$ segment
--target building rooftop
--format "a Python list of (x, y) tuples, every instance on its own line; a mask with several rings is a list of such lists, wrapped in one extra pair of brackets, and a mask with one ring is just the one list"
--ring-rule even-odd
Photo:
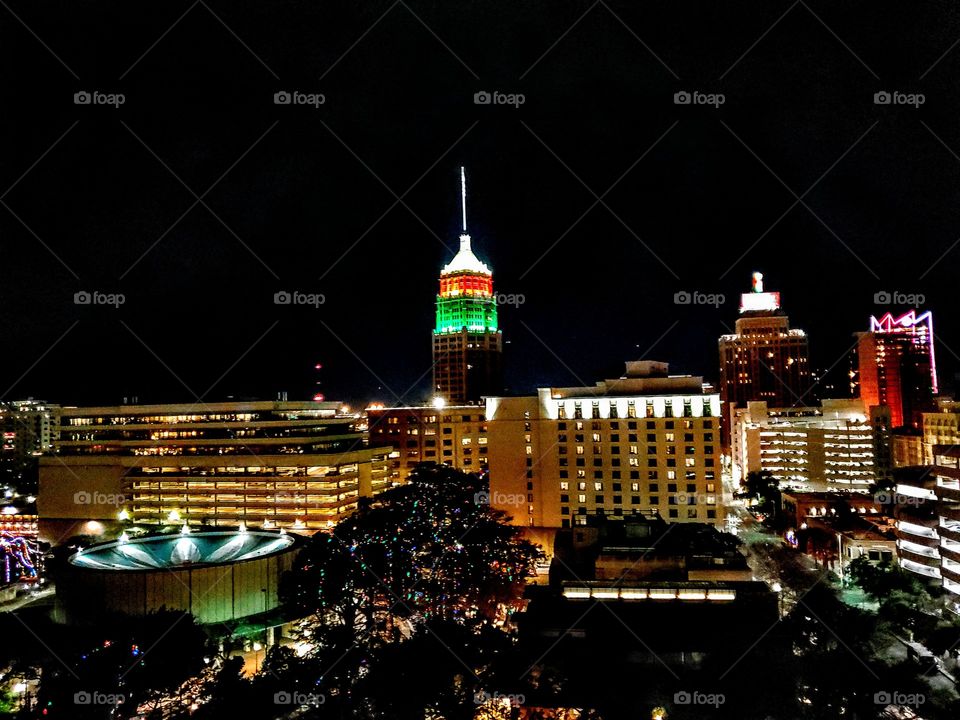
[(245, 561), (279, 552), (292, 546), (296, 540), (291, 535), (259, 531), (200, 532), (187, 534), (151, 536), (128, 540), (124, 539), (92, 546), (82, 550), (69, 557), (68, 562), (75, 567), (93, 570), (124, 571), (168, 569), (187, 566), (193, 567), (225, 564)]
[(458, 252), (452, 260), (442, 270), (442, 275), (464, 272), (474, 273), (491, 276), (492, 273), (488, 266), (479, 260), (472, 250), (471, 245), (471, 236), (463, 233), (460, 237), (460, 247)]

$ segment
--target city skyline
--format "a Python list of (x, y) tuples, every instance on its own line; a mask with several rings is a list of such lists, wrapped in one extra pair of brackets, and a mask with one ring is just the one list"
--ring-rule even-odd
[[(923, 43), (878, 37), (859, 26), (851, 9), (730, 8), (729, 31), (721, 39), (700, 25), (640, 44), (641, 27), (674, 27), (676, 9), (587, 8), (553, 15), (526, 8), (545, 25), (507, 34), (496, 60), (470, 29), (498, 38), (507, 28), (475, 7), (453, 16), (428, 3), (415, 9), (428, 27), (400, 5), (369, 10), (384, 20), (360, 40), (374, 18), (344, 10), (337, 36), (320, 38), (241, 16), (222, 18), (242, 43), (199, 5), (150, 52), (144, 52), (178, 16), (153, 8), (101, 58), (96, 48), (72, 41), (68, 26), (95, 36), (95, 22), (70, 8), (62, 25), (17, 12), (45, 40), (46, 48), (14, 21), (2, 28), (4, 43), (21, 61), (19, 112), (1, 121), (19, 139), (9, 146), (1, 184), (0, 233), (6, 238), (0, 328), (14, 352), (0, 359), (4, 398), (35, 396), (71, 404), (122, 400), (189, 401), (201, 396), (311, 397), (321, 363), (321, 393), (349, 401), (392, 400), (388, 387), (411, 403), (429, 394), (429, 378), (406, 390), (430, 366), (429, 335), (436, 275), (454, 253), (461, 218), (455, 184), (460, 165), (471, 173), (471, 227), (502, 292), (525, 295), (525, 305), (502, 312), (508, 390), (610, 374), (626, 356), (660, 356), (681, 371), (717, 379), (714, 342), (736, 320), (735, 301), (754, 269), (780, 290), (793, 322), (810, 333), (813, 369), (832, 366), (871, 317), (892, 308), (876, 304), (877, 294), (921, 295), (938, 318), (942, 382), (949, 392), (958, 367), (960, 324), (947, 314), (958, 216), (956, 139), (949, 130), (959, 108), (952, 92), (951, 30), (960, 18), (927, 9), (903, 25), (930, 30)], [(574, 71), (591, 54), (596, 33), (609, 39), (598, 84)], [(923, 106), (878, 105), (875, 93), (895, 91), (901, 75), (903, 88), (927, 94)], [(276, 308), (272, 297), (281, 290), (325, 295), (323, 306)], [(73, 305), (76, 291), (125, 294), (120, 308)], [(73, 104), (76, 92), (125, 93), (118, 107)], [(323, 93), (323, 105), (274, 105), (276, 92)], [(672, 304), (679, 291), (726, 296), (721, 307)], [(723, 93), (722, 106), (676, 104), (675, 93)], [(523, 94), (523, 105), (475, 104), (476, 93)], [(403, 364), (381, 357), (383, 347), (404, 349)], [(806, 41), (816, 32), (828, 43), (821, 53)], [(101, 20), (119, 16), (121, 6), (105, 4)], [(586, 349), (603, 342), (611, 347), (602, 359)], [(224, 63), (236, 63), (242, 72), (224, 74)], [(838, 44), (818, 16), (844, 40)]]

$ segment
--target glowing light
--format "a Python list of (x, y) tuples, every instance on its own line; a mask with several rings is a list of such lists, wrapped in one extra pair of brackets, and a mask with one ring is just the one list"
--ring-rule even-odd
[(118, 512), (118, 520), (122, 521), (126, 521), (130, 519), (130, 513), (125, 509), (123, 509)]
[(102, 523), (98, 521), (88, 521), (84, 526), (85, 532), (89, 534), (102, 534), (104, 530), (104, 527)]
[(752, 275), (752, 291), (755, 293), (763, 293), (763, 274), (760, 272), (754, 272)]
[(318, 393), (314, 395), (312, 399), (316, 402), (320, 402), (324, 401), (325, 397), (322, 393)]
[(466, 192), (465, 169), (462, 165), (460, 169), (461, 183), (462, 216), (462, 228), (464, 234), (467, 230), (466, 211)]
[(170, 523), (175, 523), (180, 521), (181, 516), (178, 510), (175, 509), (170, 511), (166, 520)]
[(934, 394), (938, 394), (938, 386), (935, 357), (933, 323), (931, 310), (918, 315), (916, 310), (911, 310), (897, 318), (888, 312), (879, 319), (873, 316), (870, 317), (870, 331), (875, 333), (906, 334), (910, 336), (915, 346), (925, 348), (929, 356), (932, 390)]
[(188, 534), (192, 531), (191, 530), (186, 522), (185, 521), (183, 525), (181, 528), (181, 534), (184, 535)]
[(241, 521), (239, 527), (239, 532), (242, 533), (246, 533), (247, 531), (247, 527), (245, 522)]
[(121, 544), (129, 542), (129, 537), (126, 531), (122, 532), (118, 539)]
[(435, 409), (440, 410), (446, 406), (446, 402), (444, 398), (440, 396), (437, 396), (432, 399), (432, 404)]

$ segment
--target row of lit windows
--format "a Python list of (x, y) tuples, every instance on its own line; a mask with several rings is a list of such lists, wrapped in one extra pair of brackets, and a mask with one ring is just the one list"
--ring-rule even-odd
[[(680, 496), (672, 495), (667, 498), (669, 505), (673, 505), (694, 506), (698, 504), (697, 494)], [(650, 495), (648, 501), (648, 505), (657, 505), (661, 504), (661, 497), (656, 495)], [(597, 505), (605, 505), (605, 496), (601, 495), (594, 495), (593, 503)], [(630, 505), (642, 505), (640, 495), (632, 495), (630, 498)], [(624, 504), (622, 495), (613, 495), (611, 504), (620, 505)], [(588, 502), (586, 494), (577, 494), (577, 502), (582, 505)], [(706, 498), (703, 504), (710, 505), (716, 505), (716, 498), (712, 496)], [(570, 502), (569, 495), (563, 494), (560, 497), (560, 503), (565, 504)], [(565, 509), (561, 505), (561, 512)]]
[[(685, 430), (708, 430), (713, 428), (713, 420), (708, 418), (700, 418), (696, 419), (683, 419), (679, 427)], [(650, 430), (670, 430), (677, 429), (675, 419), (656, 418), (645, 421), (645, 429)], [(604, 422), (593, 420), (590, 424), (590, 431), (606, 430), (621, 430), (620, 422), (616, 420), (608, 420)], [(586, 423), (579, 421), (572, 423), (561, 421), (557, 423), (557, 431), (567, 431), (572, 424), (572, 429), (579, 432), (585, 429)], [(638, 421), (627, 421), (627, 430), (638, 430)], [(525, 430), (530, 431), (530, 423), (525, 423)]]

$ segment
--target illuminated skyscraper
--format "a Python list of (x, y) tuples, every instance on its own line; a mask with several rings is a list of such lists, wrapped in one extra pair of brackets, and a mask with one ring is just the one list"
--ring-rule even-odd
[(804, 331), (790, 328), (788, 318), (781, 309), (779, 292), (763, 292), (763, 274), (754, 272), (752, 291), (741, 295), (740, 316), (735, 323), (735, 333), (721, 336), (719, 340), (720, 370), (720, 397), (724, 404), (725, 441), (729, 432), (732, 409), (745, 406), (749, 401), (766, 401), (769, 407), (782, 408), (814, 404), (810, 394), (812, 379), (809, 363), (808, 337)]
[(433, 387), (436, 394), (449, 404), (461, 404), (480, 401), (481, 396), (502, 393), (502, 336), (497, 324), (497, 310), (493, 290), (492, 271), (473, 252), (466, 222), (465, 172), (461, 169), (462, 227), (459, 251), (452, 261), (443, 268), (440, 277), (440, 291), (437, 297), (436, 324), (433, 333)]
[(930, 310), (919, 315), (914, 309), (897, 318), (888, 313), (880, 318), (870, 317), (870, 331), (859, 335), (857, 349), (860, 396), (866, 407), (889, 406), (892, 427), (911, 425), (919, 428), (921, 412), (935, 410), (934, 397), (938, 391), (933, 337), (932, 316)]

